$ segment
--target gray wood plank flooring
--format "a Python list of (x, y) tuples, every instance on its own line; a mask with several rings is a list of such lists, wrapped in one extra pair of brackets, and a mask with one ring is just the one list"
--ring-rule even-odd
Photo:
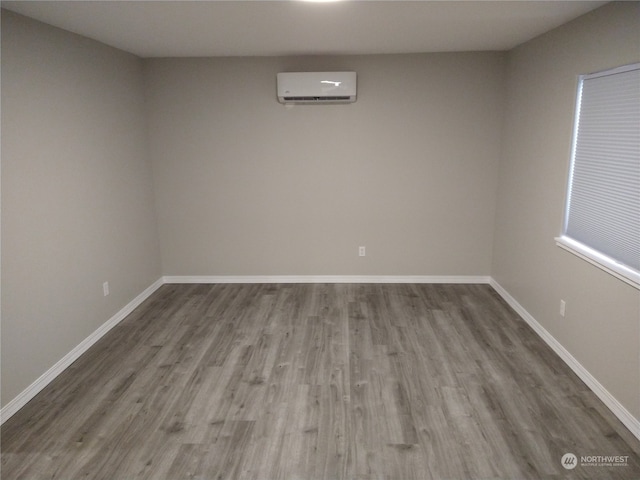
[[(640, 478), (640, 443), (546, 345), (488, 285), (259, 284), (165, 285), (2, 426), (2, 479), (355, 479), (467, 479)], [(580, 465), (581, 456), (615, 455), (628, 457), (625, 466)], [(566, 452), (578, 457), (578, 467), (567, 471), (559, 461)]]

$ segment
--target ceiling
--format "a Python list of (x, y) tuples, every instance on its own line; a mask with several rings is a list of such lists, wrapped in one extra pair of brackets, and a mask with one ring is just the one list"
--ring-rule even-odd
[(332, 3), (313, 3), (297, 1), (240, 0), (236, 1), (2, 1), (2, 7), (143, 57), (308, 55), (402, 53), (462, 51), (508, 50), (606, 3), (602, 1), (387, 1), (363, 0)]

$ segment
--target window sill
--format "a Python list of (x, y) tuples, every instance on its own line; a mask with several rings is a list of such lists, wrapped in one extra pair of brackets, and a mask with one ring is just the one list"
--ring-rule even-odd
[(557, 245), (562, 248), (621, 280), (635, 288), (640, 290), (640, 273), (628, 267), (624, 266), (588, 247), (568, 237), (562, 236), (555, 239)]

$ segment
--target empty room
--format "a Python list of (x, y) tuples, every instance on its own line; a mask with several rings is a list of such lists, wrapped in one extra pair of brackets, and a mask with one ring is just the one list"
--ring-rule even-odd
[(572, 1), (266, 1), (2, 1), (1, 21), (1, 479), (256, 479), (640, 479), (640, 2)]

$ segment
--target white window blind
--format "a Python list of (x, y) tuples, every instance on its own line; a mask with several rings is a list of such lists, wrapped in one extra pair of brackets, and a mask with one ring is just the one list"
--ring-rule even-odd
[(560, 241), (571, 247), (576, 246), (592, 260), (610, 267), (636, 284), (640, 284), (640, 63), (598, 73), (581, 76), (579, 80), (571, 164), (563, 233)]

